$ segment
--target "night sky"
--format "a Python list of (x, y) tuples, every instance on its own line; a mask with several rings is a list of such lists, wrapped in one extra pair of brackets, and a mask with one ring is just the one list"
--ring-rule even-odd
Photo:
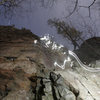
[[(46, 34), (50, 34), (50, 36), (54, 36), (55, 41), (66, 46), (70, 48), (70, 45), (66, 44), (67, 43), (65, 42), (69, 40), (66, 40), (60, 35), (58, 35), (55, 28), (51, 28), (47, 23), (48, 19), (58, 18), (67, 22), (71, 22), (72, 25), (79, 30), (85, 33), (88, 33), (87, 28), (86, 30), (87, 27), (84, 28), (84, 24), (83, 21), (85, 21), (87, 26), (88, 24), (90, 28), (91, 27), (96, 36), (100, 36), (100, 27), (99, 29), (100, 23), (100, 11), (98, 11), (99, 8), (97, 4), (94, 4), (91, 9), (91, 20), (88, 16), (88, 9), (86, 8), (79, 8), (75, 13), (74, 11), (73, 15), (66, 19), (65, 17), (67, 16), (69, 12), (71, 12), (74, 6), (74, 4), (75, 0), (58, 0), (53, 6), (43, 7), (42, 8), (41, 3), (37, 2), (33, 2), (33, 0), (27, 0), (21, 4), (20, 3), (21, 7), (17, 8), (14, 11), (13, 16), (10, 16), (11, 14), (6, 18), (2, 15), (0, 15), (0, 25), (16, 25), (14, 26), (18, 28), (22, 28), (24, 27), (31, 30), (33, 33), (41, 37), (42, 36)], [(86, 6), (87, 6), (94, 0), (79, 0), (79, 5)], [(87, 38), (86, 39), (90, 37), (88, 34), (85, 38)]]

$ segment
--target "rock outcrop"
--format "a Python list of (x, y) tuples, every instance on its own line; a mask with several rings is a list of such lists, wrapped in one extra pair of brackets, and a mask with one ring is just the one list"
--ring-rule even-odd
[(54, 52), (49, 49), (44, 47), (41, 42), (38, 36), (35, 35), (28, 30), (24, 29), (19, 30), (11, 26), (0, 26), (0, 100), (100, 100), (100, 73), (92, 73), (82, 70), (78, 64), (76, 63), (71, 69), (70, 65), (66, 64), (66, 68), (63, 70), (57, 67), (54, 67), (54, 61), (57, 60), (61, 63), (62, 63), (64, 58), (63, 58), (62, 54), (58, 52)]
[[(74, 93), (71, 92), (68, 86), (64, 83), (64, 79), (60, 76), (62, 75), (57, 75), (53, 72), (54, 68), (53, 64), (54, 54), (53, 52), (48, 49), (44, 48), (40, 42), (40, 41), (39, 37), (30, 32), (29, 30), (23, 29), (20, 30), (15, 28), (11, 26), (0, 26), (0, 100), (48, 100), (75, 100), (75, 96)], [(56, 54), (55, 54), (56, 56), (58, 55)]]
[(100, 37), (95, 37), (88, 39), (82, 43), (82, 44), (79, 49), (80, 50), (76, 50), (77, 55), (78, 55), (82, 62), (84, 62), (88, 64), (93, 62), (97, 60), (100, 60)]

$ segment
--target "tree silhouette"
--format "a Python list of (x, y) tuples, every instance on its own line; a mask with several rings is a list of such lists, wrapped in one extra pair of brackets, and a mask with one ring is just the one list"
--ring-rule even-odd
[[(6, 12), (13, 9), (14, 7), (18, 7), (19, 5), (22, 1), (27, 1), (25, 0), (0, 0), (0, 13), (2, 8), (3, 10), (3, 7), (5, 12)], [(97, 0), (93, 0), (88, 6), (82, 5), (80, 5), (80, 0), (75, 0), (74, 4), (73, 10), (72, 10), (65, 18), (71, 17), (69, 16), (73, 15), (74, 12), (81, 7), (87, 8), (89, 12), (89, 17), (91, 17), (91, 7), (95, 4), (100, 2)], [(40, 2), (42, 7), (48, 8), (46, 7), (52, 7), (54, 4), (55, 3), (59, 0), (29, 0), (32, 2)], [(71, 1), (65, 0), (69, 2)], [(71, 0), (73, 1), (74, 1), (74, 0)]]
[(80, 45), (79, 47), (79, 42), (81, 38), (82, 33), (77, 30), (73, 27), (72, 27), (63, 21), (61, 21), (58, 19), (52, 19), (54, 20), (50, 19), (49, 18), (48, 23), (49, 25), (53, 26), (57, 29), (57, 33), (60, 34), (61, 34), (65, 37), (67, 37), (67, 39), (71, 41), (74, 47), (74, 51), (78, 46), (79, 49)]
[(5, 16), (6, 17), (10, 15), (11, 14), (15, 14), (13, 13), (16, 7), (17, 8), (18, 8), (22, 2), (23, 1), (25, 0), (0, 0), (0, 14), (4, 14)]

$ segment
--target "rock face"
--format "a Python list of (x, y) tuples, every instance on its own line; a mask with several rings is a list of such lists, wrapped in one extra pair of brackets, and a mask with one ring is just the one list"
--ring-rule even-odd
[(34, 89), (34, 85), (33, 88), (32, 86), (33, 90), (35, 90), (33, 93), (34, 95), (34, 99), (37, 100), (75, 100), (75, 95), (70, 91), (68, 86), (66, 86), (66, 85), (63, 78), (58, 74), (59, 75), (54, 74), (56, 73), (50, 72), (50, 74), (48, 78), (46, 76), (44, 77), (34, 77), (36, 78), (32, 77), (29, 79), (32, 81), (32, 85), (34, 82), (38, 85), (35, 86), (35, 89)]
[(70, 65), (66, 64), (66, 69), (63, 70), (54, 66), (54, 61), (58, 60), (60, 64), (61, 63), (62, 63), (64, 58), (63, 57), (59, 52), (54, 52), (44, 47), (41, 42), (38, 36), (32, 34), (29, 30), (23, 29), (20, 30), (15, 28), (11, 26), (0, 26), (0, 100), (100, 100), (100, 73), (92, 73), (82, 70), (78, 64), (76, 62), (76, 68), (74, 65), (73, 70), (70, 66)]
[(62, 75), (57, 75), (52, 71), (54, 70), (53, 65), (53, 60), (52, 56), (56, 55), (57, 57), (57, 54), (55, 54), (49, 50), (45, 48), (41, 45), (39, 37), (31, 33), (29, 30), (23, 29), (20, 30), (15, 28), (12, 26), (0, 26), (0, 100), (75, 100), (75, 96), (74, 93), (71, 92), (68, 86), (64, 83), (64, 79), (60, 76)]
[(76, 51), (77, 54), (82, 61), (87, 63), (87, 64), (97, 60), (100, 60), (100, 37), (94, 37), (92, 38), (91, 38), (87, 40), (84, 42), (83, 43), (80, 47), (80, 49)]

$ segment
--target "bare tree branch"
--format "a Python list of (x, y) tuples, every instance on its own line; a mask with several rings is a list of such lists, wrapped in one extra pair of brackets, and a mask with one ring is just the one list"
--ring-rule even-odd
[(69, 17), (76, 11), (77, 7), (82, 7), (87, 8), (89, 13), (89, 17), (91, 17), (91, 7), (95, 4), (96, 0), (92, 0), (94, 1), (88, 6), (78, 6), (79, 2), (78, 4), (79, 0), (76, 0), (74, 8), (72, 11), (73, 12), (70, 12), (68, 16), (64, 17), (67, 18)]
[(58, 19), (52, 19), (54, 20), (50, 19), (48, 21), (49, 26), (50, 24), (51, 26), (56, 28), (57, 32), (57, 33), (62, 35), (72, 42), (73, 46), (74, 46), (74, 50), (78, 47), (79, 48), (80, 47), (79, 44), (80, 38), (82, 34), (81, 32), (76, 29), (72, 26), (71, 26), (63, 21), (61, 21)]
[(92, 0), (94, 1), (88, 6), (78, 6), (81, 7), (88, 8), (89, 13), (89, 17), (91, 17), (91, 7), (95, 4), (96, 0)]
[(96, 1), (97, 0), (94, 0), (88, 7), (90, 8)]
[(16, 8), (20, 6), (21, 2), (25, 1), (23, 0), (0, 0), (0, 14), (2, 14), (6, 17), (11, 16), (13, 14), (15, 13), (13, 13)]
[(78, 5), (78, 0), (76, 0), (75, 5), (73, 10), (66, 18), (70, 17), (76, 10)]

